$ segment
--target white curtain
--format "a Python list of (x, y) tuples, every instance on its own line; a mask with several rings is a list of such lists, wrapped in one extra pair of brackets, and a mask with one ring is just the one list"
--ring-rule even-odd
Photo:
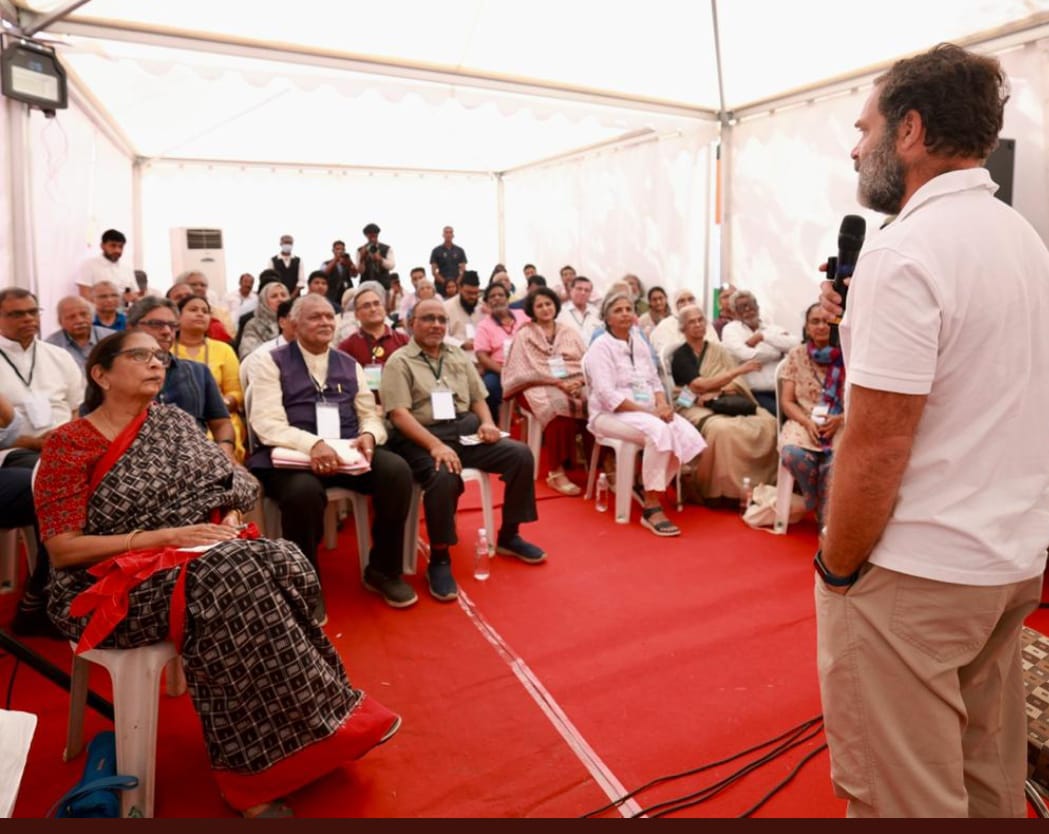
[(507, 265), (515, 282), (522, 282), (522, 265), (533, 262), (551, 285), (559, 284), (559, 269), (567, 263), (593, 280), (598, 291), (628, 272), (637, 274), (646, 288), (658, 284), (668, 291), (687, 286), (701, 294), (704, 287), (709, 209), (711, 197), (710, 166), (711, 145), (719, 128), (714, 124), (688, 135), (643, 142), (617, 150), (613, 149), (506, 175), (504, 179)]
[(55, 305), (62, 296), (76, 293), (75, 280), (81, 263), (85, 258), (98, 254), (101, 235), (108, 227), (122, 231), (129, 239), (122, 259), (133, 264), (135, 245), (132, 232), (132, 161), (104, 135), (71, 101), (68, 109), (58, 111), (55, 119), (47, 119), (38, 111), (33, 111), (30, 123), (30, 149), (36, 260), (40, 302), (45, 311), (41, 323), (42, 336), (57, 328)]
[(11, 186), (9, 173), (11, 169), (10, 148), (7, 105), (6, 100), (0, 100), (0, 176), (0, 225), (0, 269), (3, 277), (0, 281), (0, 286), (25, 285), (14, 274), (12, 210), (10, 190)]
[[(332, 242), (341, 238), (351, 250), (366, 242), (361, 229), (372, 221), (381, 227), (380, 240), (392, 246), (403, 286), (410, 287), (409, 270), (420, 265), (430, 275), (429, 258), (432, 248), (441, 243), (442, 226), (453, 225), (457, 243), (465, 249), (472, 269), (488, 270), (497, 258), (498, 240), (495, 179), (485, 175), (394, 173), (195, 164), (153, 163), (144, 169), (142, 183), (145, 267), (151, 287), (167, 289), (179, 267), (172, 259), (170, 229), (181, 227), (222, 229), (227, 290), (234, 288), (238, 276), (246, 271), (256, 277), (278, 251), (280, 235), (291, 234), (295, 239), (294, 254), (301, 257), (307, 275), (331, 256)], [(221, 297), (224, 287), (212, 287)]]
[[(845, 213), (865, 215), (870, 236), (884, 218), (861, 208), (855, 199), (856, 175), (849, 154), (859, 136), (853, 125), (871, 89), (869, 83), (852, 92), (743, 121), (732, 129), (732, 159), (726, 175), (731, 197), (726, 222), (730, 243), (727, 262), (723, 266), (723, 278), (756, 293), (764, 313), (780, 324), (800, 333), (804, 309), (818, 297), (821, 276), (816, 267), (836, 251), (837, 230)], [(1011, 82), (1012, 96), (1006, 108), (1003, 136), (1017, 140), (1013, 204), (1049, 242), (1049, 206), (1044, 196), (1049, 190), (1049, 160), (1046, 155), (1047, 45), (1040, 43), (999, 55)]]

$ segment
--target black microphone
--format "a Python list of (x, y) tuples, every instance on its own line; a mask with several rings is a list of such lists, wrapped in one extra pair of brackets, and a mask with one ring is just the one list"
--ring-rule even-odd
[[(846, 305), (847, 287), (843, 280), (851, 277), (855, 268), (865, 238), (866, 222), (863, 217), (855, 215), (847, 215), (843, 218), (838, 235), (838, 255), (836, 259), (828, 258), (828, 276), (833, 282), (834, 289), (841, 297), (841, 306), (844, 311)], [(831, 271), (833, 266), (833, 275)]]

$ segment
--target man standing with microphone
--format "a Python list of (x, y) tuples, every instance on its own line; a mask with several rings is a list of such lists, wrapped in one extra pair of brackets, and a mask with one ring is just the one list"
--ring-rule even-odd
[[(993, 197), (995, 186), (981, 165), (996, 144), (1007, 98), (1006, 79), (998, 61), (943, 43), (927, 53), (899, 61), (877, 82), (856, 123), (861, 138), (851, 154), (859, 174), (858, 201), (876, 211), (899, 217), (864, 247), (851, 280), (841, 332), (849, 387), (846, 426), (835, 459), (827, 524), (815, 562), (819, 673), (834, 787), (849, 803), (849, 816), (980, 817), (1025, 816), (1026, 721), (1019, 637), (1023, 620), (1038, 604), (1049, 536), (1049, 252), (1022, 216)], [(823, 308), (839, 315), (841, 298), (825, 283)]]

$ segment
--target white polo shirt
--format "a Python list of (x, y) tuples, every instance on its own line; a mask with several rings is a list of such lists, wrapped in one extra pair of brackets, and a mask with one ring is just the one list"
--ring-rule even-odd
[(104, 280), (113, 282), (121, 293), (126, 288), (138, 289), (132, 266), (121, 259), (116, 262), (111, 261), (101, 254), (84, 260), (76, 282), (78, 286), (92, 287), (97, 283)]
[(1007, 584), (1043, 574), (1049, 540), (1049, 253), (1035, 231), (1017, 212), (992, 196), (996, 188), (984, 168), (948, 172), (929, 181), (912, 196), (897, 219), (868, 243), (860, 257), (849, 292), (841, 333), (849, 385), (928, 397), (890, 520), (869, 561), (884, 568), (950, 583), (987, 586)]

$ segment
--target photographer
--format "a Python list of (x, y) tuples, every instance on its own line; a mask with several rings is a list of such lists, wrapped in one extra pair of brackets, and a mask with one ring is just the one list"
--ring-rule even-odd
[(370, 280), (378, 281), (387, 291), (390, 287), (390, 273), (395, 267), (395, 259), (393, 251), (389, 245), (379, 242), (378, 238), (381, 230), (376, 224), (370, 223), (362, 230), (367, 239), (368, 243), (360, 247), (357, 251), (358, 258), (357, 269), (363, 281)]
[(345, 243), (340, 240), (335, 240), (332, 246), (333, 257), (322, 264), (320, 269), (325, 275), (328, 281), (327, 297), (338, 308), (344, 291), (353, 286), (352, 278), (358, 275), (358, 270), (350, 256), (346, 251)]

